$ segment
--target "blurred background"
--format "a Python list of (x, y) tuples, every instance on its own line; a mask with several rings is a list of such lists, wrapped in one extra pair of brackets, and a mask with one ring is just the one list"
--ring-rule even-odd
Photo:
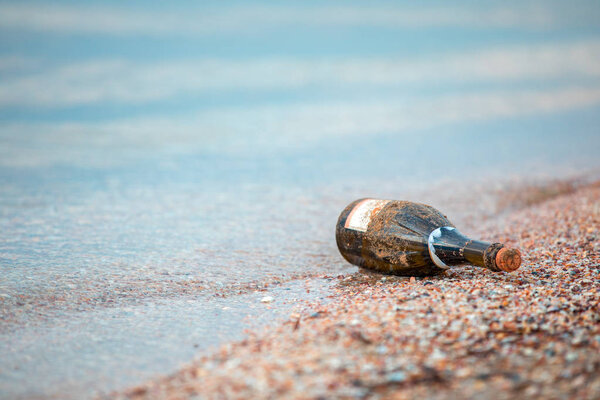
[(283, 2), (125, 2), (0, 2), (0, 344), (0, 390), (10, 396), (71, 392), (83, 397), (168, 372), (203, 348), (239, 337), (247, 314), (264, 315), (265, 309), (248, 310), (250, 290), (272, 284), (288, 289), (298, 298), (312, 298), (293, 283), (299, 278), (355, 272), (336, 252), (333, 234), (337, 214), (354, 198), (370, 196), (424, 201), (433, 204), (468, 226), (497, 212), (492, 191), (515, 184), (597, 176), (600, 169), (600, 2), (465, 1), (453, 7), (446, 2)]

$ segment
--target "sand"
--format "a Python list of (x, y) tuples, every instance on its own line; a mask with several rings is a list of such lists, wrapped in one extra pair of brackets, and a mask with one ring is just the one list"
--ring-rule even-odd
[(521, 249), (524, 265), (513, 274), (497, 273), (470, 266), (456, 268), (441, 276), (426, 278), (404, 278), (363, 272), (338, 277), (334, 295), (326, 305), (314, 304), (312, 314), (292, 313), (284, 323), (258, 332), (250, 332), (245, 340), (224, 345), (218, 351), (200, 358), (173, 374), (109, 396), (119, 398), (399, 398), (600, 398), (600, 231), (600, 187), (597, 183), (558, 193), (553, 198), (522, 202), (521, 208), (509, 208), (475, 227), (480, 239), (501, 241)]

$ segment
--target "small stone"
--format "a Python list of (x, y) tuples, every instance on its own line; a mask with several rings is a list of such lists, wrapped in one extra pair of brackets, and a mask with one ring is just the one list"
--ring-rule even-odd
[(570, 352), (565, 356), (565, 360), (568, 362), (572, 362), (577, 360), (578, 358), (578, 354), (574, 352)]
[(572, 381), (572, 386), (576, 387), (583, 386), (585, 383), (585, 376), (581, 375), (580, 375)]
[(539, 393), (539, 389), (537, 386), (533, 385), (530, 386), (525, 389), (525, 394), (529, 397), (536, 397)]
[(267, 296), (263, 297), (260, 301), (263, 303), (269, 303), (273, 301), (273, 297), (271, 296)]
[(387, 375), (387, 381), (393, 383), (402, 383), (402, 382), (406, 381), (406, 375), (405, 373), (401, 371), (397, 371)]

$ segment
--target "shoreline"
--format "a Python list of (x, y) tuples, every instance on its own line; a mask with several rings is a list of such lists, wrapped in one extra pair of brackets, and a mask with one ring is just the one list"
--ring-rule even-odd
[(513, 274), (497, 274), (473, 267), (461, 267), (438, 277), (411, 279), (358, 272), (338, 279), (335, 298), (327, 305), (314, 304), (317, 311), (310, 315), (291, 314), (286, 323), (250, 333), (245, 340), (226, 344), (212, 354), (203, 356), (174, 374), (107, 396), (117, 398), (188, 398), (197, 395), (210, 398), (288, 397), (293, 398), (343, 397), (360, 398), (477, 398), (545, 397), (549, 396), (600, 397), (600, 310), (600, 271), (597, 257), (600, 220), (600, 185), (596, 182), (560, 192), (541, 201), (503, 212), (473, 228), (483, 240), (492, 238), (520, 248), (524, 258), (523, 266)]
[[(0, 334), (4, 342), (3, 355), (5, 367), (0, 377), (1, 392), (16, 398), (94, 398), (98, 396), (124, 396), (129, 387), (145, 382), (156, 382), (198, 357), (209, 357), (219, 352), (221, 345), (232, 345), (247, 337), (260, 337), (277, 329), (279, 325), (296, 326), (300, 317), (299, 327), (330, 314), (320, 299), (335, 303), (352, 294), (350, 287), (371, 291), (372, 287), (402, 285), (409, 279), (381, 275), (357, 268), (343, 261), (334, 246), (308, 249), (297, 265), (290, 265), (268, 279), (243, 281), (239, 283), (210, 285), (184, 275), (172, 274), (151, 282), (150, 287), (139, 286), (153, 276), (144, 271), (136, 280), (126, 279), (117, 291), (112, 283), (98, 292), (93, 280), (66, 292), (64, 298), (55, 301), (44, 293), (40, 296), (4, 298), (4, 324)], [(426, 201), (444, 211), (465, 234), (483, 240), (522, 244), (515, 234), (519, 228), (510, 221), (518, 216), (569, 196), (576, 198), (581, 191), (592, 190), (598, 186), (597, 173), (570, 179), (553, 180), (519, 179), (498, 182), (486, 192), (484, 182), (478, 181), (449, 192), (442, 189), (448, 182), (441, 182), (426, 190), (411, 192), (396, 191), (415, 201)], [(465, 267), (448, 274), (446, 281), (468, 275), (481, 276), (482, 271)], [(336, 197), (327, 199), (321, 206), (337, 212), (337, 204), (344, 200)], [(320, 230), (329, 227), (323, 215), (318, 215)], [(260, 302), (263, 297), (274, 297), (271, 303)], [(316, 267), (312, 271), (303, 267), (309, 263)], [(13, 302), (19, 299), (25, 304), (18, 307)], [(537, 227), (527, 234), (541, 230)], [(30, 380), (37, 375), (35, 383)]]

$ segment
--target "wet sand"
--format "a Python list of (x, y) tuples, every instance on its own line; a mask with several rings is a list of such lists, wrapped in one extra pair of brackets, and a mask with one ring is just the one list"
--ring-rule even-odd
[(391, 398), (598, 398), (600, 394), (600, 291), (600, 186), (597, 182), (581, 186), (555, 186), (518, 191), (519, 195), (507, 198), (498, 213), (477, 224), (467, 224), (466, 234), (486, 240), (497, 240), (522, 249), (524, 265), (512, 274), (500, 274), (469, 266), (456, 268), (441, 276), (426, 278), (404, 278), (360, 272), (335, 278), (334, 296), (329, 303), (313, 302), (310, 313), (295, 310), (280, 324), (252, 332), (243, 340), (227, 344), (172, 374), (108, 396), (119, 398)]

